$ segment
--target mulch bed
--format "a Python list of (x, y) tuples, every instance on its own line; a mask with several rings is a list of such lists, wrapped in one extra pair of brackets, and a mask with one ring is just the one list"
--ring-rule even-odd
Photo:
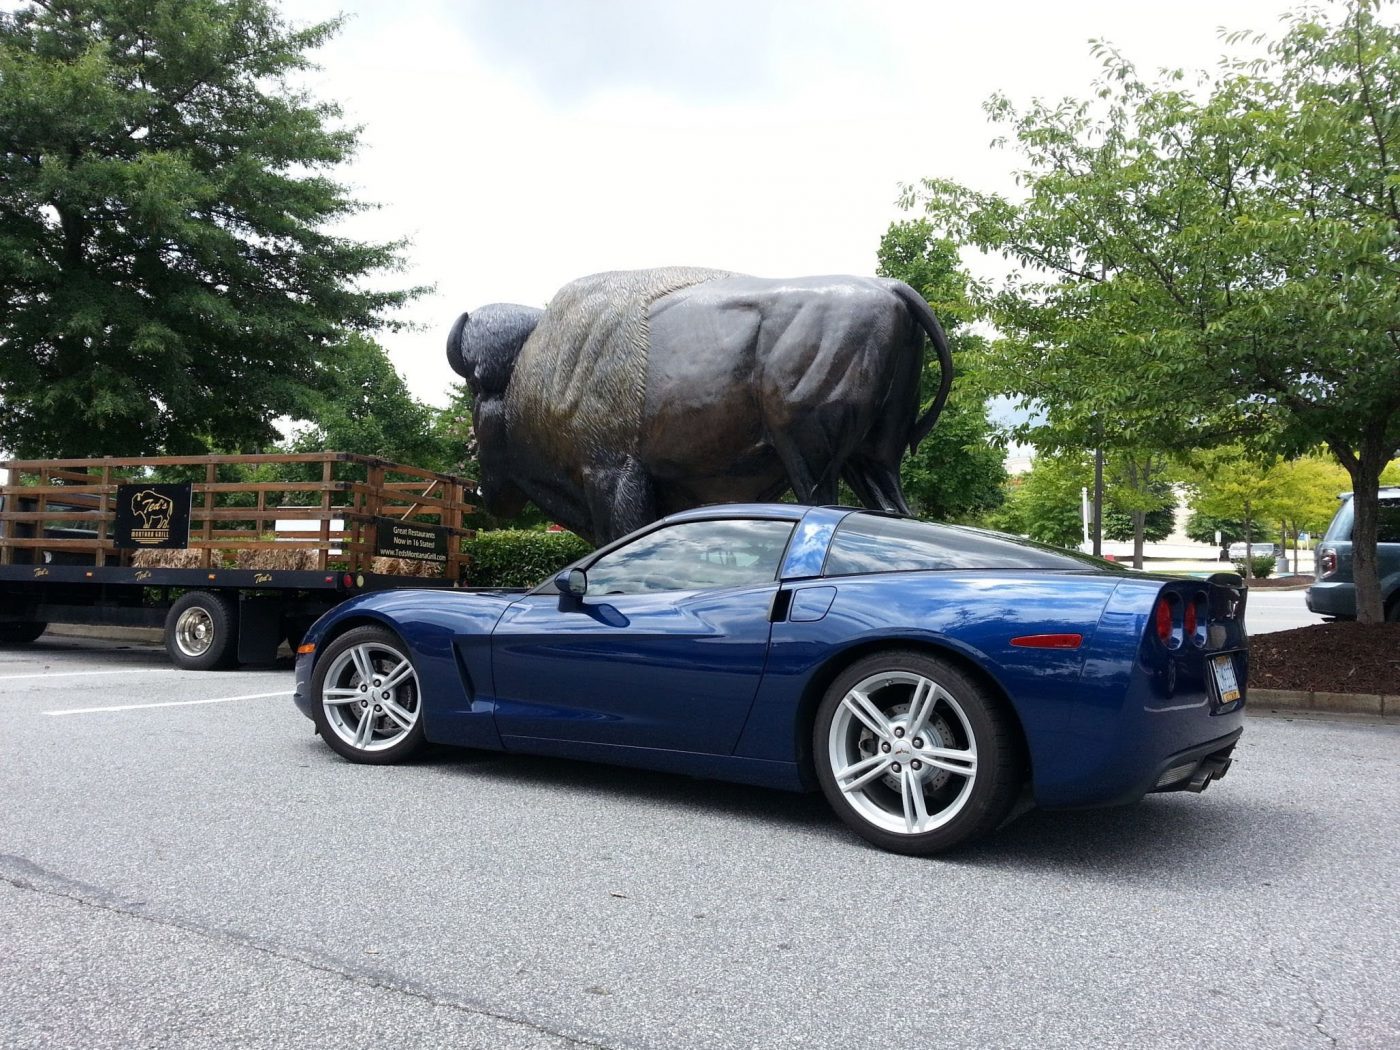
[(1249, 683), (1253, 688), (1392, 695), (1400, 694), (1400, 623), (1365, 625), (1349, 622), (1329, 622), (1280, 632), (1251, 636), (1249, 643), (1250, 670)]
[(1312, 575), (1302, 576), (1256, 578), (1248, 582), (1249, 589), (1302, 589), (1311, 585), (1313, 579)]

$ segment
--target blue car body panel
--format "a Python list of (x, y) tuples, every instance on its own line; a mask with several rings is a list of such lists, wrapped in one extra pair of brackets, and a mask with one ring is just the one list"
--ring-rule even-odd
[[(769, 619), (777, 584), (765, 587), (607, 596), (575, 605), (550, 594), (530, 594), (509, 608), (495, 628), (493, 650), (497, 729), (509, 744), (517, 738), (571, 739), (578, 742), (689, 751), (720, 755), (732, 754), (764, 671), (771, 625)], [(597, 661), (593, 674), (581, 675), (578, 668)]]
[[(305, 636), (314, 652), (298, 657), (296, 705), (310, 717), (315, 659), (335, 635), (370, 622), (394, 629), (410, 649), (420, 680), (426, 736), (443, 743), (603, 761), (798, 790), (811, 789), (810, 718), (830, 679), (865, 651), (902, 646), (943, 653), (989, 683), (1012, 707), (1024, 735), (1035, 801), (1044, 806), (1090, 806), (1131, 801), (1150, 789), (1173, 757), (1230, 744), (1241, 730), (1244, 699), (1222, 705), (1212, 679), (1211, 659), (1227, 659), (1244, 688), (1248, 667), (1241, 592), (1228, 586), (1096, 568), (918, 570), (822, 576), (833, 536), (850, 509), (779, 505), (703, 508), (656, 523), (751, 518), (794, 521), (777, 579), (764, 585), (572, 598), (544, 585), (530, 593), (409, 590), (368, 594), (332, 609)], [(1200, 609), (1198, 635), (1163, 642), (1152, 628), (1154, 609), (1168, 597)], [(1025, 645), (1027, 636), (1080, 635), (1072, 649)]]

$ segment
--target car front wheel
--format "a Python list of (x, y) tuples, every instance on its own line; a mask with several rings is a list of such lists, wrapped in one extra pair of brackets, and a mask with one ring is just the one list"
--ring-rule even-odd
[(917, 651), (889, 651), (859, 660), (834, 680), (819, 707), (814, 728), (813, 751), (820, 787), (840, 818), (871, 843), (892, 851), (920, 856), (939, 852), (994, 829), (1007, 817), (1020, 791), (1024, 767), (1018, 735), (1009, 712), (987, 687), (950, 662)]
[(394, 633), (384, 628), (368, 626), (353, 629), (335, 640), (318, 659), (312, 682), (313, 716), (319, 733), (329, 746), (352, 762), (386, 764), (402, 761), (422, 748), (425, 742), (419, 681), (405, 645)]

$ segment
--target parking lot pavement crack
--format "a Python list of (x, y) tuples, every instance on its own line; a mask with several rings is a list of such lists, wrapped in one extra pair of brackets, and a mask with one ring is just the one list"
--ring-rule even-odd
[(1319, 999), (1316, 992), (1316, 982), (1288, 968), (1280, 961), (1274, 948), (1270, 947), (1269, 951), (1275, 970), (1299, 983), (1316, 1013), (1311, 1025), (1321, 1037), (1327, 1040), (1330, 1046), (1334, 1047), (1338, 1046), (1338, 1039), (1323, 1026), (1329, 1011)]
[(104, 911), (132, 920), (183, 932), (227, 946), (241, 948), (293, 963), (367, 987), (409, 997), (436, 1006), (529, 1030), (573, 1046), (598, 1050), (623, 1050), (635, 1044), (607, 1042), (591, 1034), (571, 1033), (461, 996), (336, 957), (177, 917), (158, 915), (146, 910), (144, 901), (126, 900), (102, 888), (56, 873), (20, 856), (0, 853), (0, 881), (14, 888)]

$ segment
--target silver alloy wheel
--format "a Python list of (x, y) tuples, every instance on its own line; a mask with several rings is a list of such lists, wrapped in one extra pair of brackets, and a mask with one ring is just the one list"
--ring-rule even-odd
[(848, 691), (838, 706), (828, 734), (828, 759), (834, 780), (846, 802), (868, 823), (885, 831), (903, 835), (922, 834), (945, 825), (965, 807), (976, 779), (978, 757), (975, 737), (965, 712), (955, 697), (932, 679), (911, 672), (895, 671), (868, 676)]
[(196, 605), (186, 609), (177, 619), (174, 634), (175, 642), (182, 654), (193, 658), (202, 656), (208, 652), (214, 640), (215, 628), (214, 621), (207, 609)]
[(336, 656), (323, 679), (321, 701), (329, 727), (344, 742), (361, 751), (383, 751), (401, 742), (416, 725), (420, 709), (418, 680), (410, 660), (396, 649), (382, 642), (367, 642), (347, 649)]

